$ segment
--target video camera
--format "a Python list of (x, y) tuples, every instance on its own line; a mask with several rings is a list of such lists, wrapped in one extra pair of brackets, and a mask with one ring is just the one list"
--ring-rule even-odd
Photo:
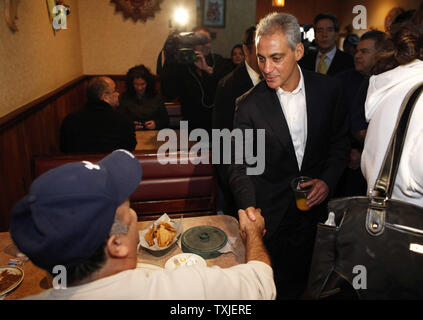
[(300, 27), (302, 40), (301, 41), (304, 46), (304, 55), (306, 55), (311, 52), (317, 52), (317, 49), (314, 38), (314, 32), (313, 25), (305, 24)]
[(164, 50), (165, 58), (172, 62), (175, 62), (183, 64), (193, 64), (197, 58), (197, 57), (194, 51), (194, 46), (199, 45), (207, 44), (210, 40), (207, 36), (201, 33), (195, 32), (174, 32), (169, 35), (166, 41), (164, 46)]

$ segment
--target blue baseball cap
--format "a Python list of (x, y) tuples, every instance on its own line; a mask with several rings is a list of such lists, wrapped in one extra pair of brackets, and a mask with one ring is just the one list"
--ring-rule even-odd
[(50, 271), (56, 265), (72, 266), (86, 261), (108, 238), (115, 217), (116, 209), (135, 191), (141, 180), (142, 170), (138, 160), (133, 154), (125, 150), (116, 150), (95, 164), (87, 161), (66, 164), (48, 171), (36, 179), (31, 185), (29, 193), (14, 206), (11, 217), (10, 226), (10, 232), (13, 240), (19, 249), (24, 253), (38, 266)]

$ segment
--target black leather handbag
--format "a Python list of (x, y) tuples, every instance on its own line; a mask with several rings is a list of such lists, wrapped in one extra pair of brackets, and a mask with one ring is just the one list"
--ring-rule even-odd
[(402, 104), (397, 123), (372, 193), (369, 197), (352, 197), (336, 199), (329, 202), (328, 207), (329, 212), (333, 212), (335, 225), (319, 224), (318, 227), (309, 278), (308, 291), (312, 298), (319, 299), (423, 299), (423, 207), (392, 199), (391, 197), (410, 118), (415, 104), (421, 94), (423, 85), (419, 84), (408, 93)]

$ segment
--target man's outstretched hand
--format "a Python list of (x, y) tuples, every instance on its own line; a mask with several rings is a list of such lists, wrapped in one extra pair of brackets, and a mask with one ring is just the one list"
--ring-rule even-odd
[(261, 209), (257, 209), (253, 207), (249, 207), (245, 210), (241, 210), (243, 209), (238, 210), (239, 219), (241, 235), (244, 238), (248, 234), (256, 234), (263, 238), (266, 231), (265, 226), (264, 218), (261, 214)]

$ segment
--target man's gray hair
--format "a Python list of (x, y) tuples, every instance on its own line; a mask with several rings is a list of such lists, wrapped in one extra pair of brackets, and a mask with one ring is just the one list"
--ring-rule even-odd
[(128, 234), (129, 228), (129, 226), (124, 223), (121, 219), (121, 218), (116, 215), (115, 218), (115, 219), (110, 231), (109, 236), (115, 235), (117, 236), (124, 235)]
[(284, 13), (279, 13), (275, 12), (269, 14), (265, 17), (261, 19), (257, 26), (256, 33), (256, 44), (261, 36), (271, 35), (278, 31), (282, 31), (286, 35), (288, 44), (291, 49), (295, 51), (297, 44), (301, 43), (301, 35), (300, 26), (298, 22), (297, 18), (290, 14)]

